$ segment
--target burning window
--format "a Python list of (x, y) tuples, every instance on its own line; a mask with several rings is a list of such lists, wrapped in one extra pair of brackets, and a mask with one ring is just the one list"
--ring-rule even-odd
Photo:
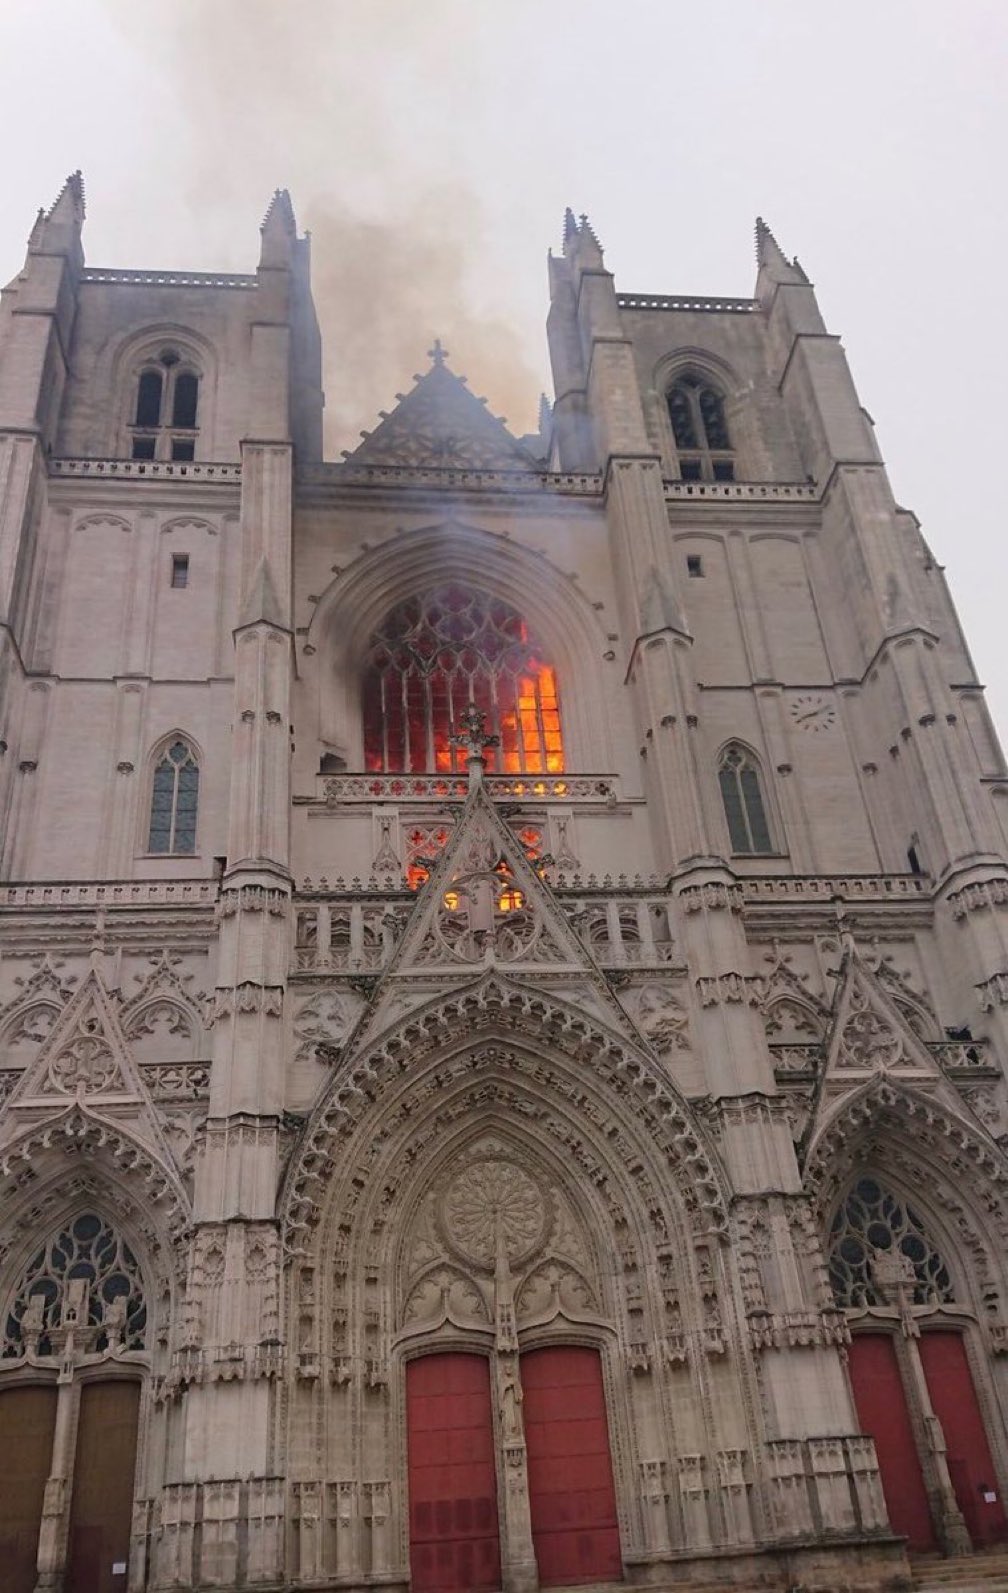
[(466, 770), (466, 751), (451, 744), (463, 714), (472, 702), (485, 713), (487, 733), (499, 737), (499, 747), (488, 750), (488, 768), (498, 773), (561, 773), (565, 769), (555, 672), (521, 616), (503, 600), (451, 582), (399, 603), (372, 635), (364, 677), (363, 700), (365, 764), (370, 772), (454, 773)]

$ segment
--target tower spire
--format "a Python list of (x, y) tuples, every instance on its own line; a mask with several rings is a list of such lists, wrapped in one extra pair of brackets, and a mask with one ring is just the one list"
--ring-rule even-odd
[(271, 199), (260, 228), (262, 240), (259, 266), (272, 266), (283, 267), (289, 265), (293, 255), (297, 232), (296, 221), (289, 192), (286, 188), (277, 188)]
[(808, 284), (808, 280), (797, 259), (789, 260), (779, 245), (768, 223), (761, 217), (757, 217), (755, 225), (755, 243), (757, 264), (760, 272), (766, 272), (771, 281)]

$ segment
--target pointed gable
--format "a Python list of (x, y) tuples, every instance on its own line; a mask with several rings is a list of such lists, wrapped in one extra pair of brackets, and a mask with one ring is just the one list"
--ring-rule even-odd
[(642, 1039), (611, 991), (605, 977), (493, 803), (481, 781), (475, 782), (448, 841), (437, 857), (394, 954), (373, 993), (371, 1003), (347, 1049), (354, 1050), (398, 1019), (404, 1010), (449, 985), (465, 988), (481, 977), (545, 978), (552, 987), (576, 987), (579, 1002), (639, 1046)]
[(842, 1103), (865, 1086), (891, 1077), (941, 1099), (960, 1112), (961, 1100), (930, 1051), (913, 1029), (885, 986), (863, 958), (851, 938), (847, 937), (834, 1001), (826, 1061), (810, 1130), (813, 1139)]
[(399, 397), (396, 409), (384, 415), (378, 427), (366, 435), (356, 451), (343, 455), (354, 466), (459, 470), (536, 471), (542, 467), (508, 431), (503, 421), (490, 414), (485, 401), (471, 394), (464, 377), (455, 375), (446, 364), (447, 355), (437, 340), (431, 354), (431, 369), (416, 378), (412, 391)]
[(29, 1126), (78, 1110), (110, 1124), (116, 1122), (158, 1151), (165, 1166), (173, 1164), (151, 1097), (124, 1037), (117, 1011), (97, 972), (92, 970), (67, 1004), (35, 1056), (19, 1078), (8, 1100), (2, 1143), (11, 1140)]

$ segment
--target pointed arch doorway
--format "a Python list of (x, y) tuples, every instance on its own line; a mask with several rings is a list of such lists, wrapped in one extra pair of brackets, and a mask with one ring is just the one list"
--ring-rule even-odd
[(836, 1214), (830, 1235), (829, 1266), (835, 1298), (846, 1309), (853, 1336), (848, 1355), (851, 1387), (860, 1427), (874, 1439), (891, 1524), (913, 1550), (965, 1551), (1008, 1540), (1008, 1520), (967, 1350), (968, 1319), (957, 1301), (954, 1278), (914, 1207), (874, 1176), (863, 1176), (852, 1186)]
[(142, 1377), (149, 1363), (145, 1352), (147, 1307), (137, 1259), (112, 1223), (91, 1210), (68, 1219), (30, 1258), (0, 1320), (0, 1546), (4, 1593), (33, 1593), (38, 1584), (58, 1586), (66, 1593), (124, 1593), (127, 1586)]

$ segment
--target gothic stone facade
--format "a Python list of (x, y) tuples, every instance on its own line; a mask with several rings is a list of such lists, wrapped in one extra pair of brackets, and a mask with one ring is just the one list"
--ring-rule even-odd
[(319, 339), (302, 240), (285, 192), (270, 204), (254, 275), (91, 269), (82, 256), (83, 191), (75, 175), (33, 229), (24, 267), (0, 300), (0, 1497), (0, 1543), (12, 1589), (531, 1588), (584, 1583), (869, 1590), (909, 1586), (907, 1548), (963, 1556), (1002, 1537), (1008, 1472), (1008, 883), (1005, 769), (947, 590), (912, 515), (895, 504), (868, 419), (806, 276), (759, 223), (754, 297), (718, 300), (618, 293), (590, 225), (571, 216), (549, 274), (554, 397), (533, 437), (512, 436), (433, 347), (429, 369), (342, 464), (322, 461)]

